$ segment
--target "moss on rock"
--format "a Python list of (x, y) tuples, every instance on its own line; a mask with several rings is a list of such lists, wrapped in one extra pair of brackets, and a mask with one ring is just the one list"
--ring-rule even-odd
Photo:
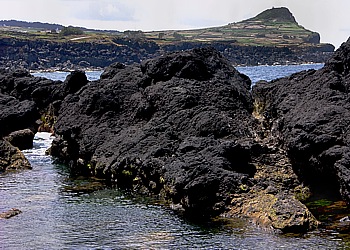
[(0, 172), (2, 172), (8, 170), (30, 169), (31, 169), (31, 166), (29, 162), (25, 157), (21, 151), (17, 148), (13, 146), (8, 142), (1, 139), (0, 140)]

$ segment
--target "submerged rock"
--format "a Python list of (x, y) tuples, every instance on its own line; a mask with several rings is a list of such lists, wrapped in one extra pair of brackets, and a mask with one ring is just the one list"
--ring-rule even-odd
[(227, 215), (241, 216), (243, 215), (253, 219), (254, 222), (265, 227), (268, 226), (272, 229), (285, 233), (296, 233), (305, 232), (318, 227), (319, 223), (305, 205), (298, 200), (291, 194), (286, 194), (279, 192), (276, 194), (272, 194), (267, 190), (256, 193), (250, 193), (246, 196), (236, 195), (231, 202), (233, 206)]
[(23, 212), (21, 211), (20, 210), (16, 208), (13, 208), (5, 212), (0, 213), (0, 219), (8, 219), (15, 216), (20, 214), (21, 213)]

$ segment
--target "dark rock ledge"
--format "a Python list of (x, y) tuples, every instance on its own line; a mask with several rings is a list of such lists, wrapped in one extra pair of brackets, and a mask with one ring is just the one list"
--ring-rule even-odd
[(350, 40), (335, 53), (322, 70), (301, 72), (269, 83), (257, 83), (252, 92), (249, 78), (239, 73), (215, 49), (203, 48), (170, 54), (130, 66), (117, 63), (108, 67), (98, 81), (88, 82), (83, 72), (74, 72), (63, 82), (54, 82), (41, 78), (32, 77), (25, 72), (1, 72), (0, 83), (2, 110), (16, 113), (18, 120), (2, 111), (0, 119), (1, 134), (4, 138), (13, 131), (28, 128), (37, 130), (41, 119), (40, 129), (53, 129), (57, 137), (50, 150), (51, 154), (69, 165), (73, 171), (106, 179), (117, 187), (160, 198), (182, 207), (186, 214), (199, 217), (221, 216), (248, 216), (258, 223), (283, 232), (301, 232), (316, 228), (320, 224), (301, 201), (323, 190), (324, 186), (349, 201), (350, 180), (349, 127), (349, 96)]
[(180, 204), (188, 215), (205, 217), (219, 215), (231, 216), (244, 215), (254, 218), (258, 222), (286, 232), (293, 231), (306, 231), (316, 227), (318, 222), (301, 202), (295, 198), (294, 189), (303, 188), (286, 155), (276, 147), (271, 147), (256, 134), (262, 129), (252, 114), (254, 106), (250, 90), (251, 84), (249, 79), (235, 70), (217, 51), (206, 48), (170, 54), (151, 60), (144, 61), (141, 65), (127, 66), (115, 64), (106, 69), (100, 80), (87, 85), (74, 94), (67, 96), (62, 102), (55, 128), (56, 138), (51, 149), (51, 154), (65, 161), (72, 169), (105, 178), (120, 187), (144, 194), (158, 197), (175, 204)]

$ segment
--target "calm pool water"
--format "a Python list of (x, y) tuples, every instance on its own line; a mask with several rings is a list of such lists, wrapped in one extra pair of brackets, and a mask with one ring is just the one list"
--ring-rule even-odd
[[(344, 247), (344, 243), (336, 235), (328, 234), (324, 236), (318, 232), (300, 236), (291, 236), (272, 234), (244, 220), (225, 220), (213, 222), (193, 223), (166, 207), (149, 200), (131, 196), (114, 189), (109, 188), (94, 180), (81, 177), (72, 177), (66, 167), (55, 163), (50, 156), (45, 155), (45, 149), (50, 145), (51, 139), (49, 133), (38, 133), (35, 138), (34, 149), (24, 151), (34, 169), (0, 175), (0, 211), (5, 211), (11, 208), (18, 208), (23, 212), (19, 215), (8, 220), (0, 219), (0, 249), (338, 249)], [(90, 186), (98, 187), (96, 191), (86, 192)]]

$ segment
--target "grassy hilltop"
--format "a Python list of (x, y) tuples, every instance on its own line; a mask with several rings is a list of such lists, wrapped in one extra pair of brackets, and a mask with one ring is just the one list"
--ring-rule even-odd
[[(48, 29), (48, 24), (43, 24), (42, 28), (36, 23), (28, 23), (26, 28), (23, 22), (18, 22), (21, 27), (8, 26), (9, 21), (6, 22), (7, 26), (3, 26), (6, 21), (0, 22), (0, 37), (8, 37), (50, 40), (57, 42), (64, 42), (71, 41), (80, 42), (115, 43), (113, 38), (118, 37), (136, 39), (143, 39), (152, 41), (160, 45), (172, 44), (180, 42), (199, 42), (204, 43), (221, 42), (244, 46), (275, 46), (279, 47), (300, 46), (314, 46), (320, 42), (320, 34), (306, 29), (297, 23), (291, 12), (286, 7), (269, 9), (250, 19), (235, 23), (231, 23), (224, 26), (199, 29), (189, 30), (175, 30), (146, 32), (138, 31), (124, 31), (126, 32), (90, 30), (81, 27), (83, 34), (62, 35)], [(52, 25), (52, 27), (57, 27), (64, 27), (57, 25)], [(31, 24), (36, 27), (30, 27)]]
[(320, 43), (320, 37), (318, 33), (306, 29), (297, 23), (293, 15), (288, 9), (283, 7), (266, 10), (255, 17), (250, 19), (235, 23), (231, 23), (224, 26), (192, 30), (174, 31), (148, 32), (144, 33), (145, 38), (151, 39), (160, 43), (170, 43), (178, 41), (209, 42), (227, 42), (234, 43), (238, 45), (265, 46), (272, 46), (307, 45), (311, 43), (316, 44)]
[(335, 49), (333, 45), (320, 43), (320, 34), (306, 29), (297, 23), (291, 12), (286, 8), (273, 8), (264, 11), (255, 17), (239, 22), (216, 27), (188, 30), (175, 30), (146, 32), (131, 30), (122, 32), (107, 30), (93, 30), (80, 27), (65, 27), (58, 24), (32, 23), (11, 20), (7, 21), (0, 21), (0, 66), (11, 68), (22, 67), (32, 70), (62, 70), (103, 68), (115, 62), (127, 64), (139, 63), (144, 60), (161, 55), (165, 52), (171, 52), (203, 47), (210, 45), (220, 52), (235, 65), (261, 65), (315, 63), (325, 63)]

